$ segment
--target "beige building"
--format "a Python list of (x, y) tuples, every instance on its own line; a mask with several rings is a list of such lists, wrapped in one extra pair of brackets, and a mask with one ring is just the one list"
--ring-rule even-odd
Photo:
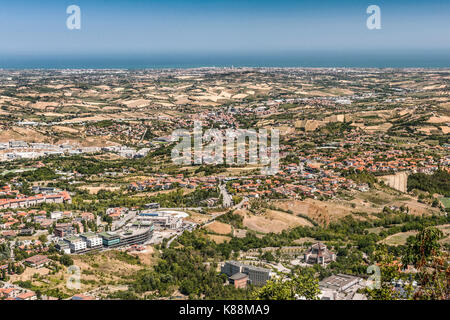
[(310, 247), (307, 252), (304, 253), (304, 260), (306, 263), (313, 264), (319, 264), (324, 265), (336, 260), (336, 256), (334, 253), (327, 249), (326, 245), (322, 244), (324, 243), (317, 242)]

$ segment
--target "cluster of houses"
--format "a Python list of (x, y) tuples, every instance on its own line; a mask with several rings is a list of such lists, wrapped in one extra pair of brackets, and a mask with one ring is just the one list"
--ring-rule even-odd
[[(16, 300), (20, 301), (25, 300), (58, 300), (58, 298), (45, 295), (38, 296), (38, 294), (31, 290), (23, 288), (11, 283), (7, 282), (0, 282), (0, 300)], [(77, 294), (66, 300), (97, 300), (92, 296), (84, 294)]]
[(229, 128), (238, 127), (238, 123), (232, 113), (226, 112), (219, 110), (213, 111), (209, 110), (203, 112), (192, 114), (187, 124), (188, 126), (193, 124), (194, 121), (201, 121), (203, 126), (208, 126), (209, 124), (213, 124), (217, 127), (222, 128)]
[(9, 283), (4, 283), (0, 289), (0, 299), (7, 300), (37, 300), (38, 298), (35, 292), (30, 290), (25, 289), (11, 284)]
[(139, 150), (135, 148), (124, 146), (118, 145), (120, 146), (111, 146), (103, 147), (102, 146), (101, 151), (106, 152), (115, 153), (122, 157), (131, 159), (134, 158), (142, 158), (146, 156), (150, 150), (150, 148), (143, 148)]
[(0, 161), (5, 161), (19, 159), (34, 159), (49, 156), (70, 156), (84, 154), (88, 154), (100, 152), (101, 148), (99, 147), (81, 147), (69, 144), (60, 144), (56, 145), (45, 143), (30, 143), (23, 141), (10, 141), (8, 142), (0, 143)]
[(243, 177), (229, 184), (231, 189), (234, 193), (240, 193), (244, 194), (250, 198), (257, 198), (265, 196), (270, 197), (271, 194), (280, 194), (292, 198), (296, 198), (300, 195), (314, 198), (318, 195), (322, 195), (332, 197), (340, 190), (344, 189), (354, 189), (365, 192), (369, 190), (368, 185), (364, 183), (358, 184), (330, 170), (324, 170), (320, 171), (314, 170), (312, 166), (308, 166), (304, 169), (302, 162), (298, 165), (293, 163), (282, 167), (282, 168), (274, 178), (268, 178), (264, 176)]
[(32, 228), (26, 228), (25, 225), (27, 222), (35, 225), (37, 229), (48, 229), (54, 225), (62, 225), (57, 223), (60, 218), (70, 222), (70, 226), (77, 225), (79, 230), (84, 230), (83, 222), (95, 221), (95, 215), (90, 212), (83, 212), (75, 213), (71, 211), (56, 211), (48, 212), (44, 210), (31, 209), (27, 211), (17, 211), (19, 212), (10, 211), (0, 212), (0, 217), (3, 221), (0, 225), (0, 234), (6, 237), (13, 237), (17, 235), (33, 235), (35, 230)]
[[(448, 146), (442, 146), (436, 145), (427, 149), (444, 155), (439, 159), (435, 159), (432, 155), (424, 155), (422, 149), (418, 148), (417, 149), (411, 148), (407, 149), (393, 146), (391, 142), (387, 141), (383, 135), (367, 134), (351, 131), (342, 134), (342, 141), (336, 142), (330, 142), (306, 151), (297, 151), (300, 161), (305, 162), (314, 162), (320, 164), (322, 170), (331, 169), (353, 169), (357, 171), (366, 171), (385, 174), (402, 171), (431, 173), (440, 167), (444, 167), (450, 165), (450, 157), (444, 153), (449, 150)], [(289, 146), (285, 151), (296, 152), (294, 148)], [(316, 133), (318, 140), (320, 140), (320, 134)]]
[(96, 147), (98, 146), (86, 147), (81, 147), (69, 144), (64, 144), (54, 145), (46, 143), (29, 143), (22, 141), (10, 141), (6, 143), (0, 143), (0, 161), (10, 161), (20, 159), (36, 159), (48, 156), (72, 156), (86, 154), (91, 154), (103, 152), (110, 152), (117, 153), (119, 156), (129, 158), (141, 158), (146, 156), (150, 150), (150, 148), (143, 148), (139, 150), (129, 147), (118, 145), (120, 146)]
[[(432, 156), (412, 157), (407, 155), (405, 151), (396, 150), (394, 151), (385, 151), (381, 152), (365, 151), (364, 156), (358, 157), (349, 157), (342, 161), (329, 161), (337, 158), (320, 159), (325, 163), (327, 168), (331, 168), (333, 169), (337, 168), (341, 169), (345, 168), (347, 169), (351, 168), (360, 171), (366, 171), (374, 173), (384, 172), (386, 173), (402, 171), (406, 171), (427, 173), (431, 173), (439, 168), (439, 163), (435, 161)], [(375, 160), (378, 158), (384, 158), (387, 160)]]
[(60, 191), (62, 192), (51, 194), (38, 194), (34, 196), (19, 196), (13, 199), (0, 199), (0, 209), (6, 209), (25, 208), (38, 205), (44, 203), (71, 203), (72, 199), (69, 193), (65, 191)]
[(143, 124), (135, 123), (131, 124), (124, 122), (111, 122), (111, 125), (90, 125), (86, 126), (85, 132), (87, 136), (116, 136), (127, 137), (131, 141), (140, 141), (143, 137), (146, 132), (147, 128)]
[(299, 164), (293, 163), (281, 166), (280, 170), (275, 177), (270, 177), (259, 175), (236, 177), (213, 176), (205, 177), (194, 177), (184, 178), (182, 174), (172, 176), (165, 174), (156, 175), (152, 178), (144, 181), (130, 183), (129, 189), (135, 191), (151, 191), (168, 190), (176, 188), (186, 188), (193, 189), (197, 188), (208, 189), (215, 189), (221, 181), (232, 181), (228, 184), (231, 192), (236, 193), (243, 194), (250, 198), (270, 197), (271, 194), (279, 194), (296, 199), (300, 195), (311, 197), (316, 197), (321, 195), (332, 197), (336, 195), (341, 189), (353, 189), (364, 192), (369, 190), (369, 186), (365, 183), (357, 183), (340, 175), (332, 170), (325, 170), (315, 162), (307, 159), (303, 159)]
[(136, 191), (153, 190), (151, 191), (163, 190), (167, 190), (177, 188), (185, 188), (194, 189), (198, 187), (205, 189), (209, 189), (216, 188), (221, 177), (200, 177), (184, 178), (182, 174), (179, 174), (173, 177), (166, 174), (158, 174), (154, 177), (140, 182), (132, 182), (129, 186), (130, 189)]

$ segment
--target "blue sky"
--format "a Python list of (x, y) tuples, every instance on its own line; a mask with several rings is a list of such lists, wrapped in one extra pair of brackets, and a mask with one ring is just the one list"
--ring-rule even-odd
[[(303, 51), (389, 51), (408, 50), (450, 51), (450, 0), (418, 1), (414, 0), (366, 1), (344, 0), (340, 1), (318, 0), (305, 1), (299, 0), (192, 0), (188, 1), (174, 0), (125, 1), (121, 0), (39, 0), (0, 0), (0, 55), (112, 54), (185, 53), (256, 53)], [(370, 30), (366, 29), (366, 8), (372, 4), (380, 5), (382, 30)], [(81, 30), (67, 30), (66, 25), (66, 9), (71, 3), (81, 7)]]

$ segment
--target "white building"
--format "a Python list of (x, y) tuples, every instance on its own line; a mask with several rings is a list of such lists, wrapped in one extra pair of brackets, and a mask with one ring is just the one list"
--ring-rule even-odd
[(61, 211), (53, 211), (55, 212), (51, 212), (50, 215), (51, 219), (61, 219), (63, 214), (63, 212)]
[(101, 237), (94, 233), (85, 233), (80, 235), (82, 239), (86, 242), (88, 248), (93, 248), (97, 247), (102, 246), (103, 241)]
[(357, 290), (364, 287), (364, 280), (361, 278), (355, 276), (343, 274), (337, 274), (326, 278), (319, 282), (319, 287), (321, 292), (318, 297), (322, 300), (363, 300), (367, 299), (365, 296), (357, 293)]
[(75, 237), (66, 238), (63, 240), (69, 243), (69, 246), (72, 253), (74, 253), (78, 252), (87, 248), (87, 243), (81, 238), (74, 236)]

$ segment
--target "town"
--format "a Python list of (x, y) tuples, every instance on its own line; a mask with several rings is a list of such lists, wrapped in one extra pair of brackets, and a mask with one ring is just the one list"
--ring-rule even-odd
[[(122, 70), (0, 70), (0, 300), (50, 300), (149, 299), (172, 300), (203, 299), (278, 299), (367, 300), (448, 299), (448, 275), (450, 188), (450, 122), (448, 90), (449, 70), (440, 69), (272, 68), (196, 68), (188, 69)], [(177, 147), (177, 132), (185, 132), (190, 148), (206, 146), (209, 139), (195, 140), (195, 124), (201, 124), (201, 135), (209, 130), (217, 137), (226, 137), (227, 129), (254, 132), (277, 130), (279, 137), (265, 137), (280, 149), (266, 154), (276, 158), (278, 169), (266, 174), (263, 161), (208, 162), (210, 154), (200, 152), (199, 161), (178, 162), (172, 157)], [(428, 238), (435, 251), (418, 262), (422, 240)], [(251, 160), (250, 140), (242, 139), (244, 160)], [(388, 270), (391, 278), (375, 276)], [(213, 155), (227, 157), (225, 149)], [(289, 296), (278, 296), (274, 293), (291, 292)]]

